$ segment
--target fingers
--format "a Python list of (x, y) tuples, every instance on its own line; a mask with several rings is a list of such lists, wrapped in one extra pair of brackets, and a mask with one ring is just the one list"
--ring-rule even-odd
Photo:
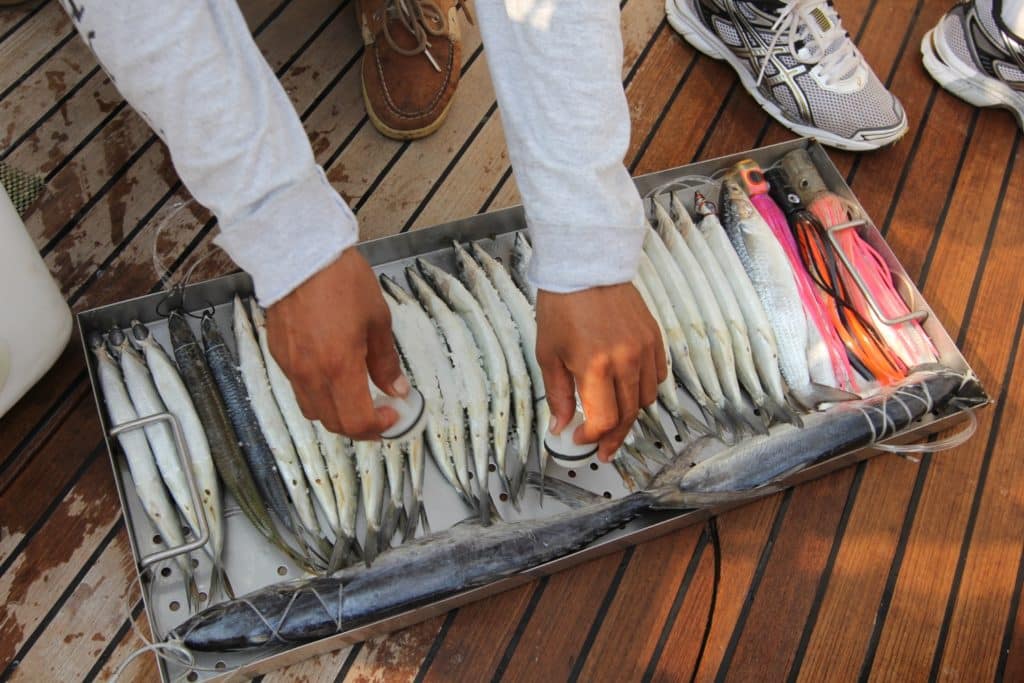
[(573, 417), (576, 409), (575, 392), (575, 384), (571, 374), (560, 359), (554, 354), (550, 355), (539, 353), (538, 358), (541, 367), (545, 388), (547, 401), (551, 411), (552, 419), (549, 427), (552, 433), (558, 434), (561, 430)]
[(587, 370), (577, 376), (580, 398), (586, 418), (585, 422), (575, 431), (574, 438), (577, 443), (597, 443), (618, 425), (620, 409), (616, 392), (616, 369), (608, 356), (600, 356), (593, 360)]
[(403, 376), (400, 363), (391, 330), (390, 319), (371, 326), (367, 341), (368, 354), (366, 359), (367, 369), (374, 384), (384, 392), (392, 396), (403, 398), (409, 394), (410, 386), (407, 378)]
[(377, 408), (373, 403), (367, 379), (367, 369), (364, 361), (365, 355), (356, 353), (350, 356), (323, 379), (324, 390), (330, 394), (332, 411), (338, 421), (339, 432), (357, 440), (367, 440), (376, 439), (399, 418), (393, 408), (385, 407)]
[(657, 389), (659, 384), (656, 358), (656, 349), (651, 348), (644, 354), (646, 357), (640, 365), (638, 378), (639, 406), (646, 407), (656, 402), (657, 398)]
[(619, 409), (619, 420), (616, 426), (605, 434), (599, 442), (598, 458), (603, 462), (608, 462), (619, 448), (635, 422), (640, 408), (640, 381), (635, 367), (616, 377), (615, 382), (616, 395)]

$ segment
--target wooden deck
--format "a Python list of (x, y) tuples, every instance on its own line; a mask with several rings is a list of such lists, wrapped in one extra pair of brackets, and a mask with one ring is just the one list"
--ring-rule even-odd
[[(936, 87), (921, 68), (917, 44), (952, 0), (838, 0), (846, 25), (877, 72), (901, 98), (911, 119), (910, 134), (891, 149), (859, 156), (835, 152), (833, 158), (983, 380), (997, 405), (982, 412), (979, 433), (964, 447), (914, 462), (888, 455), (728, 513), (719, 519), (722, 554), (721, 584), (699, 680), (1024, 680), (1024, 613), (1021, 609), (1024, 537), (1024, 360), (1018, 356), (1024, 313), (1024, 177), (1020, 132), (1006, 112), (975, 110)], [(179, 184), (163, 145), (124, 103), (77, 36), (56, 1), (35, 8), (0, 11), (0, 160), (47, 178), (48, 191), (27, 219), (28, 229), (76, 311), (151, 291), (159, 285), (149, 256), (157, 226), (166, 223), (158, 242), (176, 278), (211, 250), (214, 223)], [(128, 615), (144, 621), (130, 553), (79, 344), (74, 340), (51, 372), (0, 424), (0, 678), (34, 681), (104, 678), (140, 643)], [(264, 682), (311, 680), (687, 680), (692, 674), (711, 596), (713, 550), (703, 529), (692, 528), (544, 579), (375, 641), (266, 675)], [(360, 47), (351, 0), (244, 0), (243, 7), (261, 48), (285, 84), (332, 182), (356, 208), (367, 238), (420, 227), (517, 202), (478, 30), (466, 26), (462, 83), (447, 123), (431, 138), (409, 144), (384, 140), (368, 124), (358, 92)], [(623, 0), (626, 82), (635, 132), (626, 164), (640, 174), (788, 138), (753, 102), (728, 67), (698, 55), (665, 23), (661, 0)], [(194, 277), (210, 277), (233, 269), (223, 253), (201, 262)], [(156, 666), (150, 656), (132, 664), (130, 679), (152, 680)]]

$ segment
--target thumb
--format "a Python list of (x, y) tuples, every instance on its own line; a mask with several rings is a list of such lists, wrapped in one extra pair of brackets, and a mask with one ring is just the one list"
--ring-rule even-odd
[(549, 428), (553, 434), (558, 434), (572, 419), (576, 413), (575, 385), (573, 377), (559, 357), (555, 356), (544, 358), (537, 358), (540, 363), (546, 391), (546, 398), (551, 411), (552, 417)]
[(402, 373), (400, 362), (393, 338), (391, 333), (390, 326), (380, 325), (373, 325), (370, 330), (367, 341), (367, 369), (373, 383), (385, 393), (394, 397), (405, 398), (410, 390), (410, 385), (408, 380)]

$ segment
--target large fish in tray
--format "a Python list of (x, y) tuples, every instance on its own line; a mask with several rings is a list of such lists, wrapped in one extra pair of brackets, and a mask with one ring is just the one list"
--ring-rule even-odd
[[(643, 490), (619, 499), (598, 502), (538, 520), (494, 524), (486, 529), (475, 523), (465, 523), (383, 553), (371, 567), (356, 566), (329, 577), (272, 585), (241, 598), (216, 605), (190, 618), (172, 632), (168, 638), (196, 651), (220, 651), (295, 644), (325, 637), (510, 576), (575, 551), (651, 508), (689, 509), (753, 498), (771, 489), (757, 488), (818, 460), (890, 437), (930, 412), (941, 412), (951, 405), (963, 409), (986, 401), (975, 380), (945, 368), (917, 372), (893, 392), (845, 405), (832, 418), (808, 420), (803, 430), (783, 424), (773, 428), (773, 436), (747, 440), (693, 468), (687, 453), (678, 457)], [(759, 457), (768, 453), (780, 454), (776, 458)]]

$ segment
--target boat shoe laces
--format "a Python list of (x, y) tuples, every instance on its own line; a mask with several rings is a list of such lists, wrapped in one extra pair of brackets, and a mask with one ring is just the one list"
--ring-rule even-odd
[[(406, 56), (411, 56), (424, 53), (438, 72), (442, 71), (430, 52), (430, 37), (442, 37), (447, 31), (447, 17), (433, 0), (385, 0), (385, 12), (396, 20), (416, 41), (414, 46), (410, 48), (401, 47), (394, 38), (391, 32), (391, 23), (385, 21), (383, 31), (384, 37), (389, 46), (397, 53)], [(456, 0), (455, 6), (462, 9), (471, 25), (474, 18), (464, 0)]]
[(838, 14), (827, 0), (789, 0), (782, 8), (772, 28), (773, 37), (765, 53), (756, 83), (760, 87), (776, 47), (783, 41), (793, 59), (801, 63), (814, 65), (812, 70), (820, 84), (831, 89), (860, 89), (866, 82), (864, 59), (843, 28)]

